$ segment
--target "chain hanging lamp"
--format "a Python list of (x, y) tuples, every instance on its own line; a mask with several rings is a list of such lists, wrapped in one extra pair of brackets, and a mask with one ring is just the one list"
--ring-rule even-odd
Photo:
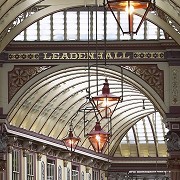
[(108, 142), (110, 135), (111, 134), (106, 132), (101, 128), (100, 123), (101, 122), (97, 121), (95, 126), (93, 130), (89, 133), (87, 135), (90, 142), (94, 150), (99, 153), (102, 153)]
[[(86, 121), (86, 117), (85, 119), (86, 114), (84, 114), (84, 132), (87, 136), (89, 141), (93, 148), (95, 152), (102, 153), (104, 150), (109, 141), (109, 139), (111, 135), (111, 125), (111, 117), (114, 112), (115, 111), (118, 104), (122, 99), (122, 96), (117, 96), (113, 95), (110, 91), (108, 80), (109, 79), (105, 78), (105, 82), (103, 83), (102, 94), (98, 95), (98, 83), (99, 81), (98, 76), (99, 78), (98, 70), (99, 64), (98, 59), (97, 57), (95, 66), (96, 74), (96, 81), (97, 95), (95, 96), (91, 96), (90, 89), (90, 68), (93, 66), (90, 66), (89, 59), (88, 60), (88, 98), (92, 108), (93, 109), (89, 112), (94, 112), (96, 120), (96, 123), (94, 127), (90, 132), (86, 134), (85, 132)], [(99, 117), (100, 114), (100, 118), (102, 122), (105, 117), (107, 121), (108, 119), (108, 132), (105, 132), (102, 128), (100, 124)], [(106, 53), (106, 9), (104, 5), (104, 33), (105, 51), (105, 55)], [(97, 46), (97, 0), (96, 1), (96, 44)], [(105, 67), (106, 65), (106, 55), (105, 57)], [(97, 55), (97, 50), (98, 50), (96, 46), (96, 53)]]
[(109, 79), (105, 78), (105, 83), (103, 83), (102, 94), (92, 97), (93, 102), (98, 110), (99, 110), (99, 112), (102, 118), (110, 118), (116, 109), (117, 106), (120, 101), (121, 101), (122, 97), (120, 96), (113, 95), (110, 91), (108, 80)]
[[(123, 34), (137, 34), (147, 15), (149, 11), (151, 11), (155, 9), (155, 0), (107, 0), (107, 2), (106, 6), (112, 13), (115, 19)], [(145, 10), (143, 16), (140, 18), (139, 23), (137, 22), (136, 21), (137, 25), (135, 25), (134, 20), (134, 11), (139, 9), (143, 9)], [(122, 15), (123, 16), (122, 18), (120, 13), (120, 20), (117, 18), (114, 12), (115, 11), (123, 11), (127, 12)], [(122, 27), (122, 23), (126, 25), (125, 21), (126, 23), (127, 21), (128, 27)], [(122, 20), (123, 22), (123, 23), (121, 22)]]
[(73, 128), (72, 121), (69, 128), (69, 131), (66, 137), (65, 136), (62, 140), (64, 143), (66, 147), (66, 149), (71, 151), (71, 152), (75, 151), (76, 148), (80, 140), (80, 138), (75, 136), (75, 133), (73, 133)]

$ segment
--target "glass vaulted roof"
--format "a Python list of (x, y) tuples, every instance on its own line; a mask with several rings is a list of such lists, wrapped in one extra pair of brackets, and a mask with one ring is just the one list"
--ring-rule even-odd
[[(36, 78), (32, 84), (27, 85), (27, 91), (25, 91), (9, 114), (8, 119), (11, 125), (20, 128), (60, 140), (64, 137), (68, 131), (71, 117), (74, 117), (73, 124), (76, 135), (81, 138), (80, 146), (87, 148), (92, 149), (91, 145), (84, 135), (84, 123), (83, 119), (84, 115), (82, 112), (77, 112), (80, 107), (86, 101), (87, 93), (87, 89), (90, 87), (91, 96), (96, 95), (97, 88), (96, 87), (96, 69), (92, 68), (90, 79), (90, 85), (88, 81), (87, 67), (83, 66), (64, 68), (57, 66), (50, 69), (49, 73)], [(164, 125), (162, 116), (160, 114), (155, 108), (153, 104), (153, 98), (149, 96), (148, 89), (142, 88), (140, 84), (125, 74), (130, 73), (128, 69), (124, 69), (124, 74), (122, 75), (119, 68), (99, 67), (98, 72), (98, 85), (100, 92), (106, 76), (108, 78), (111, 90), (111, 93), (121, 96), (122, 94), (121, 87), (122, 79), (123, 77), (123, 101), (119, 103), (117, 109), (114, 113), (112, 119), (112, 125), (110, 129), (109, 128), (108, 120), (101, 120), (101, 125), (105, 131), (111, 130), (112, 134), (110, 141), (109, 148), (105, 150), (105, 153), (110, 152), (112, 156), (119, 157), (163, 157), (167, 156), (166, 145), (165, 146), (164, 136), (167, 131)], [(85, 133), (90, 132), (95, 125), (96, 119), (94, 114), (86, 111), (86, 120)]]
[[(78, 67), (66, 69), (50, 74), (45, 78), (38, 81), (22, 96), (17, 105), (12, 111), (9, 117), (10, 124), (27, 130), (42, 134), (58, 139), (62, 139), (68, 130), (69, 126), (69, 120), (76, 113), (78, 108), (83, 104), (86, 98), (88, 85), (87, 78), (87, 69), (83, 67)], [(164, 136), (168, 130), (166, 129), (161, 115), (154, 107), (151, 97), (147, 97), (146, 92), (143, 92), (137, 84), (126, 77), (123, 87), (124, 91), (124, 98), (123, 102), (119, 104), (112, 121), (112, 130), (113, 134), (110, 141), (110, 153), (116, 157), (153, 157), (157, 156), (162, 157), (167, 157), (166, 145), (164, 140)], [(96, 13), (94, 8), (84, 7), (60, 11), (43, 18), (34, 23), (22, 31), (14, 40), (19, 41), (77, 41), (97, 40), (104, 40), (104, 12), (99, 8), (97, 12), (97, 28), (96, 25)], [(165, 39), (164, 31), (152, 23), (146, 20), (143, 23), (137, 35), (122, 34), (111, 12), (107, 11), (106, 36), (107, 40), (136, 40)], [(111, 84), (111, 92), (115, 93), (119, 93), (118, 87), (121, 82), (119, 74), (115, 71), (104, 69), (99, 69), (99, 90), (102, 85), (104, 80), (104, 70)], [(83, 114), (79, 113), (73, 123), (75, 127), (76, 133), (81, 139), (80, 146), (92, 149), (88, 141), (84, 136), (83, 127)], [(90, 131), (95, 123), (95, 117), (90, 113), (86, 116), (91, 123), (87, 123), (85, 131)], [(115, 15), (120, 18), (120, 21), (125, 22), (123, 12), (116, 11)], [(93, 82), (91, 84), (91, 93), (95, 94), (95, 76), (92, 75)], [(103, 128), (108, 130), (108, 122), (102, 122)], [(135, 15), (134, 20), (134, 26), (136, 26), (139, 16)], [(97, 29), (97, 38), (96, 36)]]

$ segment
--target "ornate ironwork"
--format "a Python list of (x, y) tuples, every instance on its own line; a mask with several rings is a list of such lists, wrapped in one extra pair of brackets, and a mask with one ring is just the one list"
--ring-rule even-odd
[(163, 71), (159, 69), (157, 65), (148, 64), (150, 65), (145, 64), (147, 65), (128, 66), (123, 67), (130, 71), (136, 74), (137, 75), (153, 88), (163, 100), (164, 98), (164, 75)]
[(172, 89), (172, 102), (173, 104), (177, 104), (178, 102), (178, 96), (179, 92), (178, 83), (179, 82), (178, 77), (178, 70), (177, 69), (173, 69), (172, 72), (172, 85), (171, 83)]
[(14, 66), (14, 69), (8, 73), (8, 100), (10, 101), (19, 89), (24, 85), (31, 79), (35, 76), (43, 71), (44, 71), (50, 68), (52, 66), (40, 66), (34, 65), (36, 66), (31, 65), (33, 66)]
[[(23, 12), (12, 21), (1, 33), (0, 36), (0, 41), (2, 41), (2, 40), (8, 33), (22, 22), (27, 18), (34, 14), (35, 13), (43, 9), (49, 7), (47, 6), (35, 6), (31, 7), (25, 11)], [(38, 2), (39, 4), (42, 0)]]
[[(180, 25), (170, 16), (166, 13), (160, 9), (157, 8), (156, 13), (153, 14), (158, 16), (165, 21), (179, 34), (180, 34)], [(177, 11), (179, 16), (180, 16), (180, 8), (176, 7), (176, 9), (175, 6), (172, 6), (173, 8), (174, 9)], [(164, 1), (169, 1), (170, 3), (170, 0), (166, 0)]]

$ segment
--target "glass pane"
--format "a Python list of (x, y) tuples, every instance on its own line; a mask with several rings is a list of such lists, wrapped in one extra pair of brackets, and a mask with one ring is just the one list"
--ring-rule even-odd
[[(113, 14), (111, 12), (107, 12), (107, 31), (106, 29), (107, 35), (107, 40), (114, 40), (118, 39), (117, 36), (118, 25), (114, 17), (113, 18)], [(117, 18), (117, 12), (114, 12), (114, 13)]]
[(15, 41), (24, 41), (25, 40), (24, 37), (24, 31), (22, 31), (19, 35), (14, 38)]
[(128, 32), (129, 30), (129, 25), (128, 14), (125, 12), (120, 12), (120, 24), (124, 32)]
[[(97, 40), (101, 40), (104, 39), (104, 13), (102, 12), (97, 12), (97, 18), (98, 16), (97, 21), (97, 28), (96, 25), (96, 12), (93, 12), (93, 40), (96, 40), (96, 33), (97, 35)], [(97, 29), (97, 34), (96, 31), (96, 27)]]
[(53, 15), (53, 40), (57, 41), (60, 40), (64, 40), (64, 12), (59, 12), (54, 14)]
[(33, 24), (27, 28), (26, 33), (26, 37), (27, 35), (26, 39), (29, 41), (33, 41), (37, 40), (37, 22)]
[(148, 21), (147, 22), (147, 39), (157, 39), (157, 30), (158, 30), (156, 25), (155, 25), (152, 23)]
[(67, 12), (67, 40), (77, 40), (77, 12)]
[(160, 30), (160, 39), (165, 39), (164, 31), (161, 29)]
[(51, 33), (50, 28), (51, 30), (50, 25), (50, 16), (48, 16), (46, 17), (41, 20), (40, 21), (40, 40), (50, 40), (51, 38)]
[[(86, 12), (82, 11), (84, 12), (80, 12), (80, 40), (88, 40), (88, 12)], [(90, 26), (89, 28), (89, 33), (90, 31)], [(89, 23), (90, 25), (90, 22)]]
[[(144, 23), (143, 21), (142, 25), (141, 25), (139, 30), (138, 31), (138, 33), (133, 35), (133, 39), (135, 39), (139, 40), (144, 39)], [(133, 24), (133, 30), (134, 32), (137, 31), (137, 29), (139, 25), (142, 18), (136, 15), (134, 15)]]

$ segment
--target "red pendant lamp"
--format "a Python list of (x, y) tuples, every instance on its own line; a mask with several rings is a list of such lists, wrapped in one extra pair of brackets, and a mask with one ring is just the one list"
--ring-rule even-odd
[(73, 127), (71, 122), (69, 130), (68, 135), (64, 138), (62, 140), (64, 143), (68, 151), (70, 147), (70, 149), (71, 153), (73, 150), (74, 152), (80, 140), (80, 138), (75, 136), (73, 133)]
[[(107, 0), (107, 8), (110, 9), (121, 30), (123, 34), (137, 34), (138, 32), (149, 11), (154, 10), (155, 6), (155, 0)], [(133, 24), (133, 20), (134, 10), (138, 10), (136, 9), (144, 9), (145, 11), (142, 17), (140, 18), (139, 23), (135, 28)], [(120, 16), (120, 22), (115, 15), (114, 11), (124, 11), (126, 12), (124, 18), (123, 17), (123, 22), (124, 24), (126, 20), (128, 24), (128, 28), (126, 25), (126, 31), (125, 29), (124, 31), (125, 27), (123, 27), (119, 24), (122, 24), (121, 21), (122, 18)]]
[(100, 123), (101, 122), (97, 121), (95, 126), (93, 130), (91, 132), (87, 134), (89, 140), (94, 150), (99, 153), (102, 153), (105, 147), (108, 142), (110, 135), (111, 134), (106, 132), (101, 128)]
[(103, 93), (94, 97), (92, 97), (92, 100), (96, 107), (99, 111), (100, 114), (102, 118), (110, 118), (114, 112), (117, 106), (117, 105), (122, 98), (120, 97), (122, 96), (116, 96), (111, 93), (110, 92), (109, 84), (107, 78), (105, 78), (105, 83), (103, 85), (102, 92)]

